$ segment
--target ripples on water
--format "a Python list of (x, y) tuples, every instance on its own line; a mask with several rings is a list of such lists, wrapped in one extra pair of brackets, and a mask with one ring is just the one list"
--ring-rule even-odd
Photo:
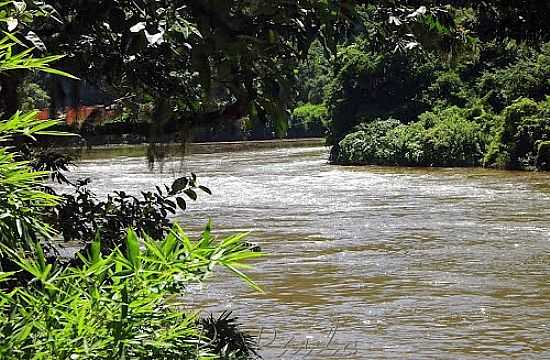
[(92, 186), (99, 194), (118, 189), (133, 192), (151, 188), (158, 183), (169, 183), (177, 173), (192, 171), (215, 193), (212, 197), (202, 196), (179, 221), (196, 232), (211, 216), (219, 234), (252, 229), (251, 240), (259, 243), (268, 256), (257, 263), (252, 275), (267, 293), (258, 295), (229, 275), (216, 276), (205, 288), (195, 290), (195, 304), (209, 311), (233, 310), (253, 333), (260, 333), (265, 359), (316, 359), (435, 358), (439, 359), (528, 358), (550, 358), (550, 231), (550, 175), (540, 173), (499, 172), (480, 169), (423, 169), (370, 167), (348, 168), (326, 165), (327, 151), (322, 147), (188, 156), (165, 164), (165, 174), (150, 173), (144, 158), (119, 158), (83, 161), (75, 174), (94, 178)]

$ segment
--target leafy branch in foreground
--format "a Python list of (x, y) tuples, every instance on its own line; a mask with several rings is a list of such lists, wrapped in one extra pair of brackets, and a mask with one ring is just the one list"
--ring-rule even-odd
[[(81, 266), (62, 268), (47, 263), (42, 249), (36, 246), (33, 257), (26, 257), (4, 246), (4, 251), (10, 254), (18, 266), (17, 271), (31, 274), (34, 281), (24, 286), (0, 290), (0, 332), (3, 338), (0, 344), (0, 358), (5, 359), (108, 359), (117, 358), (150, 359), (217, 358), (211, 350), (229, 347), (222, 343), (229, 340), (207, 338), (197, 314), (183, 311), (181, 299), (171, 296), (184, 293), (187, 285), (203, 281), (219, 264), (242, 275), (238, 269), (246, 266), (242, 262), (259, 257), (259, 253), (251, 252), (243, 241), (244, 233), (217, 241), (211, 233), (210, 224), (197, 241), (191, 240), (179, 226), (175, 225), (165, 240), (157, 241), (146, 235), (140, 236), (132, 230), (128, 230), (123, 249), (117, 248), (105, 256), (101, 252), (101, 240), (97, 237), (87, 253), (78, 255), (82, 261)], [(246, 358), (255, 354), (251, 344), (245, 342), (225, 358)], [(0, 273), (0, 282), (6, 283), (14, 273)], [(240, 276), (254, 288), (260, 290), (246, 275)]]
[[(31, 250), (33, 244), (40, 238), (48, 240), (53, 233), (51, 227), (43, 222), (42, 218), (46, 211), (58, 203), (59, 198), (44, 191), (43, 181), (47, 179), (49, 172), (34, 171), (29, 161), (22, 161), (23, 155), (12, 147), (16, 137), (23, 137), (33, 140), (40, 135), (60, 135), (58, 133), (47, 130), (57, 123), (51, 120), (41, 122), (36, 119), (37, 112), (22, 113), (16, 112), (7, 120), (0, 120), (0, 243), (11, 248), (21, 248), (25, 250)], [(50, 64), (61, 57), (54, 56), (35, 58), (32, 53), (33, 49), (28, 47), (11, 32), (17, 28), (18, 24), (25, 22), (34, 15), (38, 15), (37, 11), (27, 11), (25, 2), (3, 1), (0, 5), (0, 25), (7, 24), (8, 32), (0, 30), (4, 34), (0, 39), (0, 79), (5, 79), (12, 70), (36, 70), (71, 77), (69, 74), (50, 68)], [(4, 255), (0, 250), (0, 268), (4, 265)]]
[(195, 201), (198, 197), (197, 190), (212, 194), (208, 188), (199, 184), (196, 175), (177, 178), (170, 187), (165, 185), (163, 189), (157, 185), (156, 191), (142, 191), (140, 197), (129, 194), (123, 191), (116, 191), (103, 200), (98, 199), (87, 187), (90, 181), (89, 179), (79, 181), (75, 186), (77, 191), (73, 194), (63, 194), (61, 203), (54, 210), (51, 216), (54, 227), (59, 229), (65, 241), (78, 241), (87, 244), (92, 242), (98, 232), (103, 240), (102, 244), (105, 249), (111, 249), (123, 243), (126, 229), (133, 228), (140, 232), (145, 232), (155, 238), (163, 238), (169, 231), (172, 224), (169, 218), (170, 215), (175, 215), (178, 208), (184, 211), (187, 207), (187, 198)]
[(51, 133), (45, 130), (56, 122), (50, 121), (40, 122), (36, 120), (36, 113), (32, 112), (28, 114), (15, 113), (9, 120), (0, 121), (0, 243), (12, 248), (21, 247), (29, 251), (38, 237), (48, 240), (53, 233), (52, 228), (41, 220), (48, 210), (57, 205), (60, 198), (44, 191), (43, 184), (50, 173), (42, 171), (33, 171), (29, 161), (20, 161), (21, 155), (17, 152), (12, 150), (9, 146), (15, 136), (22, 135), (31, 138), (36, 135)]

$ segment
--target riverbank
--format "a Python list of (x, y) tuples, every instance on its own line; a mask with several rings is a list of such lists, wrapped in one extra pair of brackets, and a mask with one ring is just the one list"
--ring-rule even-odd
[[(176, 143), (162, 144), (156, 144), (164, 152), (170, 155), (201, 154), (228, 152), (236, 152), (263, 149), (291, 148), (302, 147), (317, 147), (325, 145), (325, 138), (303, 138), (301, 139), (283, 139), (271, 140), (249, 141), (225, 142)], [(81, 159), (85, 160), (89, 160), (107, 157), (118, 157), (122, 156), (131, 157), (136, 157), (143, 156), (152, 145), (145, 142), (141, 144), (129, 144), (101, 145), (88, 148), (81, 148)]]
[(462, 108), (454, 106), (421, 114), (417, 120), (406, 124), (396, 119), (378, 120), (360, 124), (335, 145), (331, 153), (331, 163), (342, 165), (365, 165), (363, 164), (432, 167), (466, 167), (479, 166), (510, 170), (550, 170), (550, 123), (548, 115), (550, 111), (550, 97), (544, 101), (539, 102), (529, 99), (519, 99), (498, 114), (486, 111), (483, 107)]

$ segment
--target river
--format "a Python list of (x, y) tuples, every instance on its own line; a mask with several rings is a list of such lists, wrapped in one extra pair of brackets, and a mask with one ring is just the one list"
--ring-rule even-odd
[(144, 157), (119, 157), (83, 160), (72, 176), (93, 178), (92, 189), (102, 194), (115, 190), (134, 192), (151, 189), (157, 184), (168, 183), (177, 175), (192, 171), (198, 174), (199, 180), (213, 191), (213, 196), (203, 194), (177, 220), (194, 234), (211, 217), (219, 236), (242, 231), (252, 231), (249, 240), (259, 243), (266, 256), (255, 264), (251, 276), (266, 292), (259, 295), (228, 273), (216, 274), (207, 285), (191, 290), (189, 306), (217, 312), (230, 309), (259, 341), (264, 359), (445, 359), (550, 358), (550, 175), (545, 173), (506, 172), (478, 169), (427, 169), (368, 167), (340, 167), (327, 165), (328, 150), (322, 146), (191, 155), (166, 161), (162, 173), (149, 170)]

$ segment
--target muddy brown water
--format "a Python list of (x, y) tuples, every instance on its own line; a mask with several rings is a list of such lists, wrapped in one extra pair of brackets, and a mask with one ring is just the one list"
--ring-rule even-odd
[(111, 157), (83, 160), (72, 176), (93, 178), (92, 188), (100, 194), (115, 190), (138, 192), (172, 180), (179, 174), (192, 171), (214, 192), (213, 196), (202, 195), (178, 221), (194, 234), (211, 218), (219, 236), (252, 230), (249, 240), (259, 243), (266, 255), (250, 273), (266, 293), (256, 293), (230, 274), (222, 272), (211, 278), (208, 284), (190, 289), (189, 307), (216, 312), (231, 310), (258, 340), (265, 359), (466, 359), (525, 358), (550, 360), (550, 175), (544, 173), (508, 172), (479, 169), (427, 169), (329, 166), (326, 161), (329, 152), (321, 146), (190, 155), (167, 160), (161, 173), (148, 167), (144, 157)]

